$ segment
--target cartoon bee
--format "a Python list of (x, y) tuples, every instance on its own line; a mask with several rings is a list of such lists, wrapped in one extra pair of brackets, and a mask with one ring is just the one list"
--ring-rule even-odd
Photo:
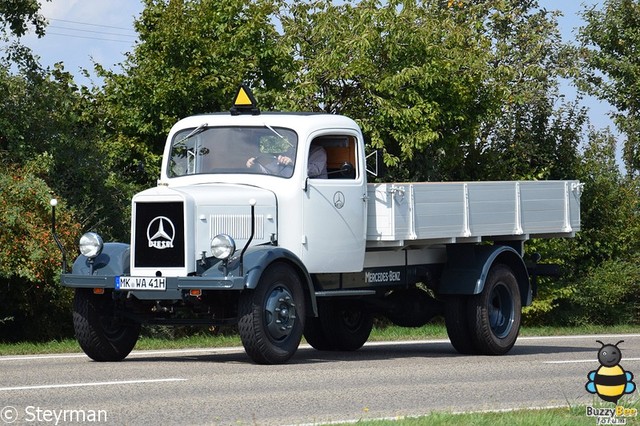
[(630, 394), (637, 388), (633, 380), (633, 374), (624, 370), (619, 364), (622, 358), (621, 352), (618, 345), (624, 341), (622, 340), (614, 345), (610, 344), (605, 344), (597, 339), (597, 342), (602, 345), (598, 352), (598, 360), (601, 365), (598, 369), (589, 372), (587, 376), (589, 380), (585, 385), (586, 389), (589, 393), (596, 394), (602, 399), (606, 401), (616, 403), (625, 394)]

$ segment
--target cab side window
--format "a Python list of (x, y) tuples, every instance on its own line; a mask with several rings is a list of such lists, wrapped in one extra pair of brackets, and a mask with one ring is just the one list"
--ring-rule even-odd
[(313, 173), (315, 165), (319, 162), (324, 154), (318, 153), (320, 147), (324, 152), (326, 159), (326, 174), (324, 178), (335, 179), (355, 179), (357, 175), (356, 146), (356, 141), (355, 137), (344, 135), (329, 135), (316, 138), (312, 143), (309, 154), (309, 165), (308, 170), (310, 178), (323, 178), (319, 175), (314, 177)]

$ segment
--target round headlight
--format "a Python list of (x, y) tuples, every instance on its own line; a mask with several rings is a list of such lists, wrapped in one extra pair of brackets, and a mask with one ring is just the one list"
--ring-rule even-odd
[(89, 258), (94, 258), (98, 256), (101, 252), (103, 248), (103, 240), (98, 234), (93, 232), (89, 232), (84, 234), (80, 239), (79, 245), (80, 253), (85, 256)]
[(229, 235), (223, 234), (219, 234), (214, 237), (211, 242), (211, 248), (213, 256), (219, 259), (224, 260), (229, 258), (235, 251), (236, 247), (235, 242)]

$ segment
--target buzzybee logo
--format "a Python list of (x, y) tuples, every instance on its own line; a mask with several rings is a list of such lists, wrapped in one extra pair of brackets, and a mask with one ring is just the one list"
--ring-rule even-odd
[(147, 229), (147, 236), (149, 247), (160, 249), (173, 248), (173, 243), (175, 236), (175, 227), (171, 220), (164, 216), (158, 216), (151, 220)]
[(596, 418), (596, 424), (615, 424), (622, 425), (627, 423), (627, 418), (636, 418), (639, 411), (635, 408), (627, 408), (618, 404), (619, 399), (624, 395), (633, 393), (637, 387), (633, 381), (633, 373), (624, 370), (620, 364), (622, 357), (621, 352), (618, 346), (623, 340), (615, 344), (605, 344), (600, 341), (596, 341), (602, 345), (598, 352), (598, 360), (601, 364), (599, 368), (588, 373), (588, 381), (585, 385), (586, 390), (592, 394), (597, 394), (602, 400), (616, 404), (615, 408), (606, 408), (586, 406), (586, 416)]
[(618, 346), (623, 340), (615, 344), (605, 344), (600, 341), (596, 341), (602, 345), (598, 352), (598, 360), (601, 365), (599, 368), (588, 373), (588, 381), (585, 386), (589, 393), (596, 394), (605, 401), (616, 403), (625, 394), (630, 394), (635, 390), (636, 386), (633, 380), (633, 373), (624, 370), (619, 364), (622, 358), (621, 352)]

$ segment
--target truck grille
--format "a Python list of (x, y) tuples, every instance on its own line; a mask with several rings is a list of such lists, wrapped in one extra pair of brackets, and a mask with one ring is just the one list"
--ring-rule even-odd
[[(211, 235), (214, 236), (220, 233), (225, 233), (237, 240), (245, 240), (249, 238), (251, 234), (251, 215), (242, 215), (244, 214), (231, 215), (227, 214), (223, 215), (211, 215)], [(259, 240), (264, 239), (264, 215), (256, 215), (255, 222), (255, 232), (254, 239)]]
[(185, 245), (184, 210), (182, 202), (150, 202), (148, 203), (136, 203), (135, 210), (133, 239), (134, 253), (134, 267), (185, 267)]

